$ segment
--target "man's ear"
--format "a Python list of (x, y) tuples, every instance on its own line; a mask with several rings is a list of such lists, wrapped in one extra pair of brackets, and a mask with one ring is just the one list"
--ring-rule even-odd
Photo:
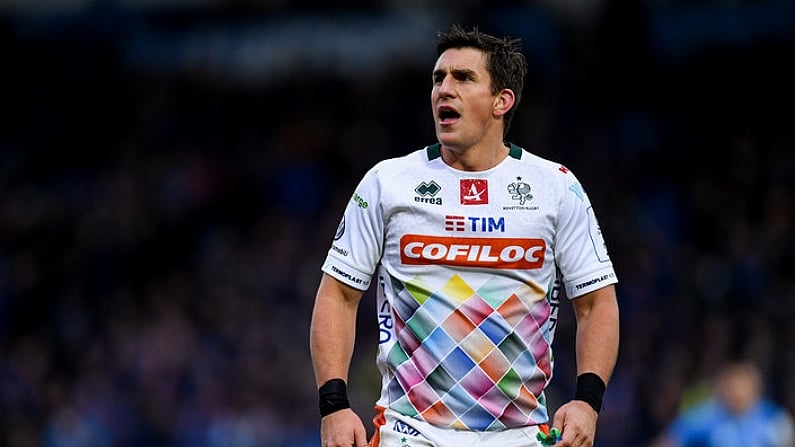
[(493, 108), (493, 113), (495, 117), (504, 116), (512, 108), (515, 103), (516, 98), (514, 92), (510, 89), (505, 88), (501, 90), (495, 98)]

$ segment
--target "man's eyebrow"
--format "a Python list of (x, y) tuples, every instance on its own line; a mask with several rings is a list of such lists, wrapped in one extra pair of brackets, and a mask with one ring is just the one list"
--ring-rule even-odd
[[(454, 68), (449, 71), (456, 77), (459, 77), (463, 75), (465, 76), (474, 77), (476, 76), (476, 72), (473, 70), (465, 68)], [(432, 75), (434, 79), (447, 73), (447, 70), (443, 68), (438, 68), (440, 69), (435, 70)]]
[(476, 76), (476, 72), (473, 70), (464, 68), (460, 68), (458, 69), (453, 69), (451, 70), (452, 74), (457, 75), (466, 75), (472, 77)]

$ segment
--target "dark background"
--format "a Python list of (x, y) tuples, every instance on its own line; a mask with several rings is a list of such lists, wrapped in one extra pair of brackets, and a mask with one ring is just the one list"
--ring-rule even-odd
[[(344, 206), (362, 174), (381, 158), (402, 155), (434, 141), (429, 99), (436, 33), (457, 22), (501, 36), (522, 37), (531, 68), (509, 140), (540, 155), (563, 163), (577, 174), (591, 197), (618, 273), (622, 326), (621, 353), (600, 420), (597, 446), (645, 446), (685, 403), (703, 394), (703, 382), (720, 362), (736, 356), (749, 356), (763, 368), (769, 396), (795, 412), (795, 125), (794, 101), (795, 2), (774, 0), (461, 1), (452, 6), (429, 0), (264, 1), (164, 0), (11, 0), (0, 3), (0, 111), (0, 446), (317, 447), (316, 391), (308, 350), (308, 325), (321, 265)], [(374, 363), (377, 332), (371, 294), (361, 306), (357, 348), (351, 372), (351, 400), (367, 422), (380, 382)], [(570, 306), (565, 306), (556, 342), (556, 374), (549, 396), (554, 407), (573, 393), (573, 324)]]

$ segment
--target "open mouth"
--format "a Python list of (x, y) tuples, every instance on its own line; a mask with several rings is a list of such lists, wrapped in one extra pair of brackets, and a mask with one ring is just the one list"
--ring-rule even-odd
[(449, 107), (440, 107), (438, 114), (440, 124), (444, 125), (446, 124), (450, 124), (456, 121), (461, 117), (460, 113), (453, 109)]

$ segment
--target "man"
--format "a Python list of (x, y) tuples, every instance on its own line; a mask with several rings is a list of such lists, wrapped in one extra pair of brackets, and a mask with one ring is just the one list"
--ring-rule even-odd
[(795, 447), (795, 427), (792, 417), (787, 410), (766, 397), (760, 370), (753, 362), (745, 360), (736, 360), (728, 363), (719, 369), (713, 384), (712, 395), (688, 408), (675, 418), (670, 425), (653, 445), (659, 447)]
[[(312, 319), (311, 349), (320, 398), (322, 447), (402, 447), (471, 445), (509, 447), (537, 445), (536, 437), (547, 432), (549, 419), (543, 391), (552, 378), (552, 345), (561, 284), (557, 272), (574, 307), (577, 323), (578, 387), (576, 397), (558, 410), (551, 425), (562, 432), (558, 446), (592, 446), (602, 394), (614, 367), (618, 348), (618, 309), (613, 285), (617, 280), (588, 198), (574, 175), (563, 166), (542, 159), (503, 141), (520, 98), (527, 66), (517, 40), (502, 39), (456, 26), (439, 36), (431, 99), (438, 143), (403, 157), (380, 162), (364, 176), (348, 205), (324, 265)], [(377, 362), (383, 377), (381, 396), (376, 405), (375, 432), (368, 445), (362, 420), (349, 408), (345, 387), (353, 348), (356, 312), (361, 296), (371, 283), (376, 283), (380, 342)]]

